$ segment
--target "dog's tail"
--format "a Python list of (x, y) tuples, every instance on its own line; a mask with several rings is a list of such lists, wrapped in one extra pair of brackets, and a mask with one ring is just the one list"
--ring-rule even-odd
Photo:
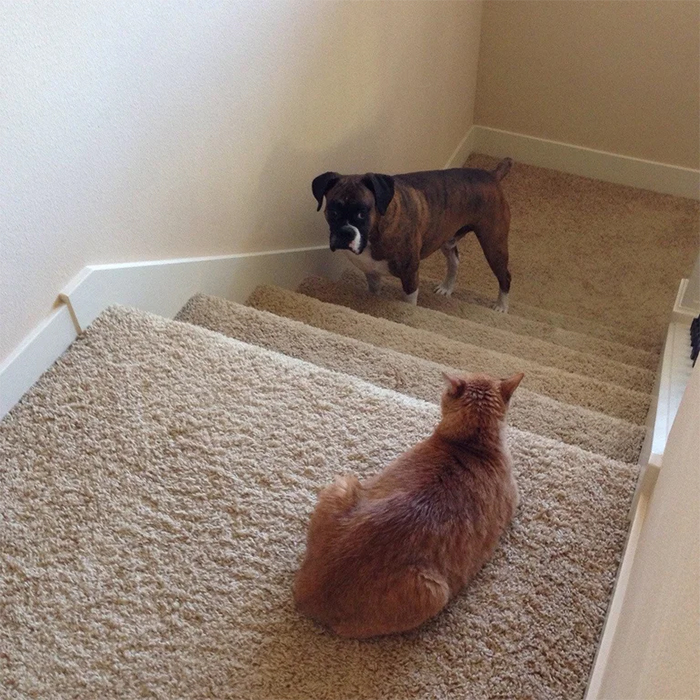
[(506, 157), (500, 162), (492, 172), (497, 181), (501, 181), (509, 172), (513, 163), (513, 159)]

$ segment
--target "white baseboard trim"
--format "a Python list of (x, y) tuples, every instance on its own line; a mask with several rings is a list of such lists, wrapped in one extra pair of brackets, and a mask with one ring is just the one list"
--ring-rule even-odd
[(631, 157), (483, 126), (474, 125), (466, 138), (472, 142), (471, 151), (499, 158), (507, 156), (524, 163), (605, 181), (692, 199), (700, 199), (700, 170), (670, 165)]
[(68, 306), (62, 303), (26, 337), (20, 344), (0, 365), (0, 419), (6, 415), (24, 394), (70, 345), (77, 338), (78, 330), (72, 319)]
[(475, 145), (476, 129), (473, 125), (464, 137), (460, 142), (448, 160), (443, 169), (445, 169), (462, 167), (471, 153), (475, 151)]
[(175, 315), (191, 296), (199, 292), (219, 296), (242, 303), (258, 284), (274, 284), (292, 289), (306, 276), (318, 273), (336, 279), (345, 267), (341, 256), (333, 256), (327, 246), (258, 253), (87, 266), (60, 292), (61, 305), (46, 319), (35, 328), (0, 366), (0, 419), (8, 412), (90, 323), (107, 307), (114, 304), (130, 306), (171, 318)]
[[(0, 418), (6, 414), (39, 377), (65, 350), (75, 338), (77, 331), (85, 329), (104, 308), (115, 303), (133, 306), (169, 317), (173, 316), (193, 293), (203, 292), (242, 302), (257, 284), (272, 283), (291, 288), (308, 274), (338, 275), (345, 265), (324, 246), (298, 249), (236, 255), (89, 266), (70, 282), (58, 297), (65, 303), (34, 329), (0, 366)], [(700, 192), (700, 171), (637, 159), (495, 129), (474, 124), (455, 149), (444, 167), (461, 167), (473, 151), (499, 157), (509, 156), (524, 163), (665, 193), (698, 199)]]
[(676, 322), (686, 322), (691, 323), (694, 318), (700, 315), (700, 306), (694, 304), (691, 299), (692, 295), (688, 293), (688, 289), (690, 280), (684, 278), (680, 283), (673, 309), (672, 316), (672, 320)]
[(243, 302), (258, 284), (273, 284), (290, 288), (296, 286), (305, 275), (324, 274), (332, 277), (339, 273), (339, 258), (332, 256), (327, 246), (259, 253), (88, 266), (64, 288), (59, 296), (71, 309), (80, 330), (84, 330), (104, 309), (113, 304), (130, 306), (171, 318), (178, 312), (190, 297), (199, 292), (223, 297), (229, 300)]

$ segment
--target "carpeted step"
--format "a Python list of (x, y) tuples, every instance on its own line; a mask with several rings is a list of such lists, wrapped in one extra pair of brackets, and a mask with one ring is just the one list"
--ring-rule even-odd
[[(616, 329), (624, 329), (639, 338), (640, 346), (657, 351), (661, 348), (680, 279), (687, 277), (698, 250), (698, 232), (700, 228), (700, 208), (697, 202), (516, 163), (502, 185), (511, 209), (509, 252), (513, 278), (511, 301), (520, 313), (519, 302), (564, 313), (572, 317), (583, 317)], [(476, 236), (469, 234), (461, 242), (457, 290), (472, 289), (485, 295), (492, 303), (497, 293), (497, 282), (486, 261)], [(420, 272), (423, 277), (442, 278), (445, 270), (444, 256), (438, 252), (422, 262)], [(489, 168), (494, 161), (472, 154), (470, 165), (482, 164)]]
[[(435, 280), (421, 281), (418, 299), (418, 306), (438, 311), (450, 315), (517, 334), (531, 337), (585, 353), (597, 355), (630, 365), (638, 366), (655, 372), (658, 368), (659, 352), (652, 352), (628, 345), (603, 339), (594, 334), (589, 335), (541, 322), (528, 319), (513, 313), (503, 314), (481, 304), (461, 301), (454, 296), (446, 297), (435, 293)], [(349, 270), (343, 274), (337, 285), (351, 292), (367, 293), (367, 284), (364, 276), (356, 271)], [(403, 301), (403, 294), (399, 281), (392, 278), (383, 278), (379, 298)], [(609, 335), (608, 330), (598, 328), (600, 335)]]
[[(388, 349), (373, 346), (351, 338), (319, 329), (300, 322), (215, 297), (197, 295), (190, 300), (176, 318), (223, 334), (230, 337), (304, 360), (329, 369), (354, 375), (374, 384), (437, 404), (443, 389), (441, 371), (457, 371), (450, 367)], [(509, 422), (512, 426), (567, 443), (623, 461), (637, 462), (646, 428), (577, 406), (568, 405), (520, 387), (514, 396), (509, 413)]]
[[(658, 355), (661, 349), (658, 338), (636, 333), (624, 328), (619, 328), (599, 323), (590, 319), (557, 312), (516, 301), (511, 298), (509, 302), (509, 315), (573, 332), (632, 347)], [(495, 298), (464, 287), (458, 283), (451, 296), (452, 300), (478, 306), (485, 310), (492, 310)], [(422, 271), (421, 276), (421, 292), (418, 303), (422, 294), (438, 296), (434, 294), (434, 289), (442, 280)], [(383, 289), (387, 285), (398, 290), (400, 283), (395, 278), (385, 276), (382, 280)], [(359, 276), (359, 272), (355, 268), (347, 270), (346, 275)]]
[(570, 349), (535, 338), (492, 327), (430, 309), (380, 297), (346, 284), (338, 284), (322, 277), (309, 277), (302, 282), (297, 291), (325, 302), (338, 304), (372, 316), (383, 318), (415, 328), (437, 333), (452, 339), (534, 361), (544, 365), (595, 378), (641, 392), (651, 392), (654, 382), (654, 375), (650, 370), (630, 365), (611, 359)]
[[(661, 349), (657, 338), (648, 337), (642, 334), (637, 334), (621, 328), (617, 328), (601, 324), (586, 318), (564, 314), (533, 306), (520, 303), (511, 300), (509, 304), (509, 314), (513, 314), (529, 320), (580, 333), (612, 342), (638, 348), (658, 355)], [(493, 305), (493, 300), (467, 290), (456, 287), (453, 292), (452, 298), (463, 302), (488, 306)], [(427, 283), (438, 284), (440, 280), (425, 279)]]
[(582, 697), (627, 533), (627, 510), (638, 471), (632, 466), (515, 429), (508, 432), (522, 502), (494, 557), (475, 582), (438, 617), (414, 633), (357, 644), (338, 639), (296, 614), (291, 597), (292, 578), (303, 553), (307, 522), (319, 489), (339, 472), (352, 471), (365, 478), (432, 430), (439, 413), (435, 406), (192, 326), (120, 308), (104, 313), (0, 424), (0, 511), (3, 515), (0, 604), (2, 612), (3, 685), (18, 697), (86, 698), (129, 697), (269, 699), (455, 697)]
[(441, 335), (366, 315), (344, 307), (323, 302), (308, 296), (271, 286), (259, 286), (247, 301), (251, 306), (297, 320), (371, 344), (410, 354), (440, 363), (470, 371), (482, 371), (503, 376), (518, 371), (526, 372), (523, 387), (565, 403), (578, 405), (638, 424), (644, 423), (650, 400), (649, 395), (558, 369), (544, 366), (532, 361), (452, 340)]

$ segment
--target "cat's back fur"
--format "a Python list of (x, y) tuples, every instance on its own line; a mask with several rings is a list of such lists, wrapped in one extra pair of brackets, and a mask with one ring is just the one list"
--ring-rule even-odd
[(442, 419), (431, 436), (397, 458), (378, 475), (361, 484), (354, 476), (341, 477), (321, 492), (309, 526), (306, 556), (295, 580), (294, 597), (299, 610), (344, 636), (364, 637), (401, 632), (417, 626), (440, 611), (461, 588), (472, 579), (494, 551), (500, 535), (509, 524), (517, 507), (518, 497), (505, 438), (505, 419), (509, 398), (521, 380), (522, 374), (501, 381), (485, 375), (446, 376), (448, 385), (442, 400)]

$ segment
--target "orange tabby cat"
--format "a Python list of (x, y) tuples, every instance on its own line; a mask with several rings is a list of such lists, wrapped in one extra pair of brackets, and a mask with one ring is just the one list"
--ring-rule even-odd
[(509, 524), (519, 501), (511, 469), (511, 457), (505, 441), (505, 419), (509, 400), (524, 376), (520, 374), (500, 380), (480, 374), (455, 377), (444, 375), (448, 385), (442, 397), (442, 419), (431, 436), (390, 463), (380, 474), (361, 483), (353, 476), (339, 477), (321, 492), (309, 526), (306, 556), (295, 580), (294, 597), (298, 610), (344, 636), (359, 638), (396, 633), (414, 628), (435, 615), (471, 580), (493, 553), (501, 533)]

